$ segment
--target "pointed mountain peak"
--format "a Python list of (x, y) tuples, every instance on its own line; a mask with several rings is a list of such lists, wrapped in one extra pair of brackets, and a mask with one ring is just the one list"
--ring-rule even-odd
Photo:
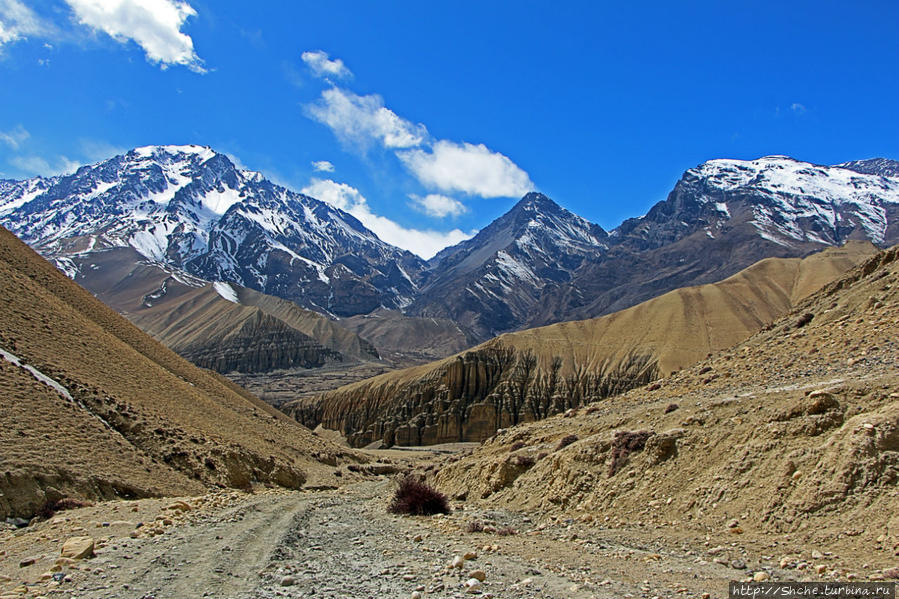
[(562, 210), (561, 206), (544, 194), (537, 192), (530, 192), (523, 197), (512, 209), (510, 213), (518, 210), (533, 211), (555, 211)]

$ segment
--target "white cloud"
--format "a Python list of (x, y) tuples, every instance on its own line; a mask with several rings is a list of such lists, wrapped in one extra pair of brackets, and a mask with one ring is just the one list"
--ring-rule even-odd
[(195, 9), (186, 2), (178, 0), (66, 0), (81, 24), (106, 33), (118, 41), (124, 43), (131, 39), (143, 49), (148, 60), (165, 68), (170, 65), (183, 65), (196, 72), (203, 73), (202, 61), (195, 52), (192, 38), (180, 30), (187, 18), (198, 15)]
[(533, 190), (534, 186), (530, 180), (528, 174), (503, 154), (492, 151), (483, 144), (457, 143), (446, 140), (440, 140), (434, 143), (430, 151), (419, 149), (410, 150), (398, 153), (399, 157), (420, 182), (426, 186), (450, 192), (457, 191), (487, 198), (496, 197), (517, 197)]
[(320, 172), (334, 172), (335, 169), (333, 164), (331, 162), (324, 160), (319, 161), (314, 161), (310, 164), (312, 164), (314, 170)]
[(82, 165), (80, 162), (71, 160), (64, 156), (58, 156), (52, 163), (43, 157), (33, 156), (15, 156), (8, 161), (21, 172), (27, 176), (39, 175), (40, 176), (49, 176), (74, 173), (73, 172)]
[(300, 192), (330, 204), (349, 213), (356, 218), (366, 227), (375, 233), (381, 240), (414, 253), (425, 259), (430, 258), (443, 248), (460, 242), (473, 236), (456, 229), (446, 232), (412, 229), (406, 228), (387, 218), (372, 213), (365, 198), (358, 190), (347, 184), (328, 180), (312, 179), (311, 183)]
[(805, 113), (807, 109), (806, 108), (803, 104), (799, 103), (792, 103), (790, 109), (795, 113), (800, 115)]
[(330, 76), (337, 78), (347, 78), (352, 76), (351, 72), (339, 58), (331, 60), (326, 52), (319, 50), (315, 51), (307, 51), (302, 53), (301, 58), (317, 77), (326, 78)]
[(427, 139), (427, 130), (423, 125), (412, 123), (400, 117), (384, 106), (382, 98), (377, 95), (359, 96), (349, 91), (334, 87), (323, 91), (318, 102), (306, 106), (307, 114), (315, 120), (329, 127), (342, 142), (348, 145), (355, 146), (364, 151), (375, 141), (388, 148), (409, 148), (421, 145)]
[(467, 212), (466, 206), (457, 200), (440, 194), (429, 194), (423, 197), (412, 194), (408, 197), (413, 201), (409, 204), (412, 208), (433, 217), (442, 218), (449, 216), (457, 216)]
[(39, 34), (43, 32), (45, 28), (43, 23), (33, 11), (18, 0), (0, 0), (0, 46), (23, 39), (30, 35)]
[(30, 133), (20, 124), (9, 131), (0, 131), (0, 142), (4, 143), (14, 150), (19, 148), (20, 145), (30, 137)]

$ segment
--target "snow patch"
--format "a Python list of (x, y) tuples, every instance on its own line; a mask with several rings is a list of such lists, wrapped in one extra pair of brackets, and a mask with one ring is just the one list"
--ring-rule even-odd
[(66, 388), (53, 379), (47, 376), (35, 368), (27, 364), (23, 363), (19, 357), (0, 348), (0, 355), (7, 361), (18, 367), (26, 370), (36, 379), (42, 383), (50, 387), (65, 398), (71, 401), (74, 401), (72, 396)]
[(224, 299), (230, 302), (240, 304), (237, 293), (227, 282), (214, 282), (213, 287), (218, 294)]

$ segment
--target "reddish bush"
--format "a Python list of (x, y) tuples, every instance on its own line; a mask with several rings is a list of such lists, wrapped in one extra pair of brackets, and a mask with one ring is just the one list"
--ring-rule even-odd
[(476, 533), (484, 531), (484, 526), (482, 522), (478, 521), (470, 521), (466, 524), (465, 531), (469, 533)]
[(555, 448), (555, 451), (558, 451), (570, 445), (578, 440), (578, 436), (575, 434), (570, 434), (560, 439)]
[(612, 460), (609, 471), (609, 476), (613, 475), (625, 465), (630, 454), (641, 450), (645, 447), (646, 441), (654, 434), (649, 431), (639, 431), (635, 432), (619, 431), (615, 436), (612, 443), (611, 452)]
[(396, 514), (419, 515), (447, 514), (450, 512), (447, 497), (426, 483), (416, 479), (410, 475), (400, 480), (393, 497), (388, 507), (388, 511)]

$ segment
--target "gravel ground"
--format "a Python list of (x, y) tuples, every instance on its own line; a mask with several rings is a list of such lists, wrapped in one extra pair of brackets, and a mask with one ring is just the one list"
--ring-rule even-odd
[[(110, 535), (94, 557), (62, 569), (60, 580), (26, 581), (23, 573), (38, 573), (50, 567), (69, 531), (49, 528), (50, 521), (21, 530), (10, 548), (31, 545), (30, 551), (45, 551), (33, 566), (21, 569), (22, 580), (8, 580), (1, 598), (25, 581), (28, 597), (61, 597), (67, 599), (179, 599), (201, 597), (228, 599), (266, 599), (278, 597), (356, 598), (411, 597), (416, 591), (423, 597), (584, 598), (698, 596), (706, 589), (725, 591), (727, 579), (740, 575), (729, 567), (697, 559), (696, 554), (644, 538), (630, 537), (623, 531), (598, 531), (569, 522), (535, 525), (527, 516), (510, 512), (457, 509), (452, 515), (427, 518), (388, 515), (384, 509), (391, 489), (391, 480), (381, 478), (330, 491), (301, 492), (267, 491), (255, 494), (223, 494), (225, 500), (210, 501), (166, 526), (161, 534), (131, 538), (125, 531)], [(472, 521), (517, 533), (505, 536), (490, 532), (466, 533), (466, 525)], [(77, 511), (67, 513), (67, 526), (91, 528), (85, 519), (100, 517), (96, 512), (80, 517)], [(477, 569), (486, 577), (478, 592), (469, 592), (466, 583)], [(22, 557), (10, 550), (3, 572), (16, 574), (10, 563)], [(454, 558), (476, 553), (459, 568), (451, 568)], [(141, 507), (141, 516), (150, 518), (156, 513)]]

